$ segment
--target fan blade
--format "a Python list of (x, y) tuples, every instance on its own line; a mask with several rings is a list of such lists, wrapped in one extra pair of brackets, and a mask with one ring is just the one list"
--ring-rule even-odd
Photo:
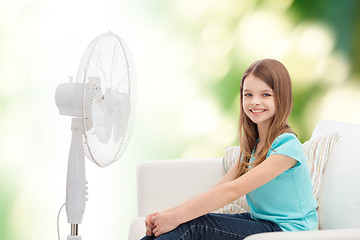
[(102, 143), (106, 143), (109, 141), (111, 134), (111, 115), (108, 110), (106, 104), (107, 106), (105, 99), (99, 102), (95, 101), (94, 102), (92, 112), (94, 124), (94, 129), (98, 140)]
[(84, 102), (84, 114), (85, 126), (85, 130), (88, 131), (93, 128), (92, 109), (93, 105), (93, 101), (100, 101), (102, 93), (101, 88), (100, 82), (101, 78), (97, 76), (87, 76), (89, 82), (85, 84), (85, 90), (84, 95), (85, 93)]
[(114, 137), (114, 142), (118, 142), (121, 138), (123, 138), (127, 128), (129, 120), (130, 114), (130, 98), (128, 94), (124, 93), (120, 93), (117, 91), (115, 105), (115, 109), (113, 117)]

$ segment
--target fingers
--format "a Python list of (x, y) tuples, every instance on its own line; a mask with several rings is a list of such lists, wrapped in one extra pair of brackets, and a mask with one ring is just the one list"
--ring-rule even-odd
[(145, 223), (145, 225), (147, 225), (151, 224), (150, 220), (150, 216), (149, 214), (146, 218)]
[(150, 221), (151, 217), (151, 215), (149, 215), (146, 217), (145, 224), (146, 230), (146, 234), (147, 236), (151, 236), (153, 235), (152, 231), (154, 227), (151, 223)]
[(154, 237), (158, 237), (164, 233), (160, 228), (159, 224), (158, 226), (157, 218), (158, 218), (157, 216), (153, 216), (151, 219), (151, 221), (154, 226), (153, 231), (152, 229), (152, 233), (156, 236)]
[(156, 236), (154, 237), (158, 237), (163, 233), (160, 232), (158, 227), (156, 227), (155, 229), (154, 227), (153, 234)]
[(150, 221), (150, 216), (147, 216), (147, 217), (145, 221), (146, 230), (147, 232), (151, 232), (153, 227), (152, 226), (151, 222)]
[(146, 224), (146, 235), (148, 236), (152, 236), (153, 234), (153, 233), (152, 231), (154, 227), (152, 225)]
[(152, 214), (151, 214), (147, 216), (145, 221), (146, 231), (146, 235), (148, 236), (152, 236), (153, 234), (153, 230), (155, 227), (155, 226), (152, 221), (152, 218), (160, 213), (154, 213)]
[(152, 215), (151, 213), (150, 221), (153, 225), (156, 218), (155, 217), (160, 213), (153, 213)]
[(154, 237), (159, 237), (161, 235), (165, 233), (159, 230), (157, 230), (152, 233), (156, 236)]
[(156, 216), (152, 216), (150, 220), (151, 224), (153, 224), (154, 226), (155, 222)]
[(152, 232), (146, 231), (146, 236), (152, 237), (151, 236), (154, 234)]

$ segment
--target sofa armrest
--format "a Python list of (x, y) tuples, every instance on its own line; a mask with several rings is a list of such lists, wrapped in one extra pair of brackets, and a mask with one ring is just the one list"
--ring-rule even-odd
[(215, 158), (211, 159), (189, 159), (167, 160), (145, 161), (138, 166), (137, 172), (138, 216), (142, 217), (154, 212), (161, 211), (174, 206), (212, 188), (222, 177), (224, 174), (222, 159), (220, 158)]
[(334, 230), (329, 230), (307, 231), (283, 232), (277, 232), (267, 233), (255, 234), (244, 239), (246, 240), (356, 240), (360, 239), (360, 229), (338, 229)]

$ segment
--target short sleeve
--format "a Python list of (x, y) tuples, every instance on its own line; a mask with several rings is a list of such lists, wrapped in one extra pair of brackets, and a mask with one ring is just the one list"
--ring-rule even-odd
[(298, 162), (296, 166), (294, 167), (296, 167), (302, 164), (304, 152), (302, 146), (300, 142), (297, 138), (293, 133), (284, 133), (277, 137), (274, 141), (267, 155), (267, 157), (277, 154), (285, 155), (294, 159)]

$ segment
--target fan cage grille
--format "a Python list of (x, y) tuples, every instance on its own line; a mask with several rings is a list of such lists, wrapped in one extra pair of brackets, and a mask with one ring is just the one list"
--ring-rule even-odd
[[(84, 129), (83, 141), (85, 156), (101, 167), (105, 167), (118, 160), (124, 153), (129, 142), (132, 131), (135, 116), (136, 96), (136, 79), (134, 63), (129, 48), (123, 39), (110, 32), (101, 35), (92, 41), (86, 49), (79, 67), (76, 82), (82, 83), (82, 102)], [(118, 121), (110, 121), (104, 118), (103, 112), (99, 111), (94, 111), (92, 91), (89, 93), (85, 86), (89, 83), (89, 77), (95, 77), (101, 79), (99, 83), (102, 96), (104, 96), (107, 89), (115, 89), (121, 94), (128, 94), (130, 102), (130, 115), (127, 123), (122, 123)], [(99, 129), (99, 125), (103, 128), (109, 128), (111, 124), (127, 124), (125, 133), (119, 139), (115, 139), (113, 134), (110, 134), (110, 139), (104, 143), (98, 139), (103, 134)], [(113, 107), (110, 103), (103, 107), (111, 112)]]

